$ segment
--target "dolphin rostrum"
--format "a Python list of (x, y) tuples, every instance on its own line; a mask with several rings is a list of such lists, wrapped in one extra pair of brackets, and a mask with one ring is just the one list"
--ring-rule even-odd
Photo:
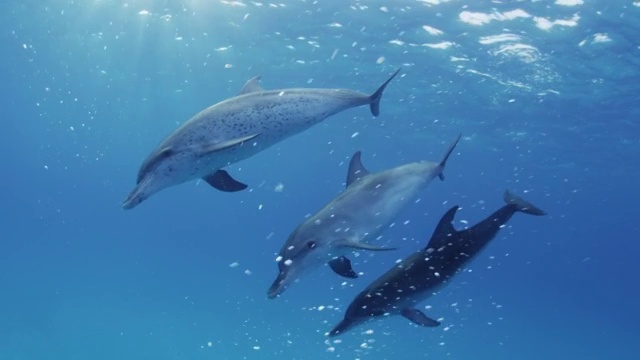
[(399, 68), (371, 95), (345, 89), (322, 89), (296, 88), (276, 90), (263, 90), (259, 84), (260, 76), (248, 80), (239, 95), (218, 103), (198, 113), (163, 140), (141, 165), (137, 178), (137, 185), (123, 203), (123, 208), (131, 209), (155, 193), (168, 187), (200, 178), (219, 191), (233, 192), (243, 190), (248, 186), (231, 177), (223, 168), (250, 157), (276, 143), (309, 128), (330, 116), (350, 108), (368, 104), (373, 115), (378, 117), (381, 97), (387, 85), (399, 73)]
[(345, 256), (351, 249), (376, 250), (393, 250), (369, 244), (369, 240), (376, 239), (394, 219), (398, 213), (416, 198), (420, 190), (424, 188), (436, 177), (444, 178), (443, 172), (446, 162), (460, 138), (459, 137), (452, 143), (439, 163), (427, 161), (410, 163), (376, 173), (369, 173), (362, 165), (360, 152), (356, 152), (350, 161), (345, 190), (316, 213), (297, 227), (284, 244), (277, 258), (279, 274), (268, 291), (268, 297), (273, 298), (279, 295), (293, 282), (299, 279), (302, 275), (327, 263), (339, 275), (350, 278), (358, 277), (351, 267), (350, 260)]
[(482, 221), (470, 228), (460, 231), (455, 230), (452, 224), (453, 219), (459, 207), (455, 206), (445, 213), (438, 224), (427, 246), (398, 263), (356, 296), (347, 309), (343, 320), (329, 332), (330, 337), (341, 334), (357, 325), (374, 318), (386, 315), (400, 315), (419, 325), (428, 327), (439, 326), (439, 322), (426, 316), (423, 312), (417, 309), (416, 305), (431, 295), (441, 287), (447, 284), (454, 275), (460, 271), (461, 267), (479, 253), (494, 237), (516, 211), (539, 216), (547, 213), (506, 190), (504, 197), (506, 204)]

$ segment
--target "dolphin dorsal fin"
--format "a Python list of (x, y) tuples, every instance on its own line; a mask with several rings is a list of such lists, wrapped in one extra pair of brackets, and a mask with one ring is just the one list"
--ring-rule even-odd
[(361, 151), (357, 151), (352, 157), (350, 162), (347, 176), (346, 185), (348, 187), (353, 183), (369, 174), (369, 171), (365, 169), (361, 162)]
[(454, 217), (459, 208), (460, 207), (456, 205), (450, 209), (443, 215), (435, 229), (425, 249), (437, 249), (447, 244), (451, 236), (457, 232), (452, 224)]
[(259, 75), (248, 80), (243, 87), (240, 92), (239, 95), (243, 95), (249, 93), (266, 91), (261, 87), (260, 82), (261, 76)]

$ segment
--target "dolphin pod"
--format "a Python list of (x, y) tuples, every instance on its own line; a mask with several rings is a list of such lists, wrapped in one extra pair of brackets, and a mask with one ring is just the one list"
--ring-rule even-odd
[(451, 223), (459, 207), (455, 206), (445, 213), (436, 227), (426, 247), (406, 258), (394, 266), (358, 294), (348, 307), (343, 320), (329, 332), (329, 337), (341, 334), (357, 325), (372, 319), (387, 315), (400, 315), (421, 326), (430, 327), (439, 326), (439, 322), (429, 317), (415, 306), (450, 281), (453, 276), (459, 272), (463, 265), (470, 261), (489, 243), (516, 212), (521, 212), (532, 215), (541, 216), (547, 213), (506, 190), (504, 197), (506, 204), (485, 219), (470, 228), (460, 231), (456, 230)]
[(133, 208), (154, 194), (168, 187), (200, 178), (216, 189), (227, 192), (235, 192), (245, 189), (247, 185), (235, 179), (223, 168), (250, 157), (283, 140), (309, 128), (330, 116), (351, 108), (369, 104), (372, 115), (378, 116), (381, 98), (387, 85), (399, 73), (399, 68), (373, 93), (369, 95), (346, 89), (321, 89), (297, 88), (274, 90), (264, 90), (259, 84), (260, 76), (248, 80), (239, 95), (213, 105), (198, 113), (163, 140), (146, 158), (139, 169), (135, 187), (121, 205), (126, 209)]
[[(231, 176), (224, 168), (248, 158), (289, 137), (308, 129), (331, 116), (351, 108), (368, 105), (374, 117), (380, 114), (380, 101), (387, 85), (400, 72), (399, 68), (370, 95), (346, 89), (321, 89), (299, 88), (266, 90), (261, 87), (259, 75), (247, 81), (239, 94), (202, 110), (171, 133), (150, 153), (139, 168), (135, 187), (121, 205), (125, 209), (132, 209), (160, 190), (200, 178), (214, 188), (227, 193), (244, 190), (247, 185)], [(438, 162), (428, 161), (409, 163), (375, 173), (368, 171), (362, 164), (360, 150), (353, 155), (349, 164), (345, 189), (316, 213), (297, 226), (282, 246), (277, 256), (278, 274), (267, 292), (268, 298), (277, 298), (294, 283), (326, 264), (339, 276), (354, 279), (358, 277), (348, 256), (353, 250), (390, 251), (396, 248), (376, 245), (375, 241), (403, 210), (437, 177), (444, 181), (444, 167), (460, 139), (459, 134)], [(398, 263), (359, 293), (349, 304), (343, 318), (327, 335), (334, 336), (340, 335), (365, 322), (388, 315), (399, 315), (420, 326), (433, 327), (441, 324), (417, 308), (418, 304), (447, 284), (467, 263), (481, 252), (516, 212), (539, 216), (547, 213), (506, 190), (504, 197), (506, 204), (485, 219), (468, 229), (456, 230), (451, 223), (459, 207), (455, 206), (444, 214), (426, 246)]]

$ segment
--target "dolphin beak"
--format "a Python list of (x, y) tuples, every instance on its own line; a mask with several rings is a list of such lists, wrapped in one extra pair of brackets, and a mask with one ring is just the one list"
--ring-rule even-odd
[(147, 198), (142, 189), (142, 183), (139, 183), (136, 187), (128, 196), (122, 203), (122, 208), (126, 210), (134, 208)]
[(141, 201), (137, 200), (134, 198), (128, 197), (122, 204), (122, 208), (126, 210), (132, 209), (133, 208), (138, 205)]
[(286, 276), (283, 272), (280, 272), (280, 273), (271, 286), (268, 291), (267, 295), (269, 299), (273, 299), (277, 297), (284, 292), (286, 288), (285, 284), (285, 280)]
[(154, 178), (153, 174), (146, 176), (138, 181), (136, 186), (122, 203), (122, 207), (126, 210), (131, 209), (135, 207), (144, 201), (159, 190), (158, 186), (154, 182)]
[(328, 335), (331, 337), (333, 337), (341, 334), (352, 327), (353, 327), (354, 323), (354, 322), (345, 318), (339, 323), (330, 331)]

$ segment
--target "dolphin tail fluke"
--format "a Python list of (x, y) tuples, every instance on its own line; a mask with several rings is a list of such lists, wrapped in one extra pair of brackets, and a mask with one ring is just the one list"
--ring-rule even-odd
[(508, 190), (506, 190), (504, 194), (504, 200), (507, 204), (516, 205), (516, 210), (527, 214), (539, 216), (545, 215), (548, 213), (540, 209), (529, 202), (515, 195)]
[(443, 172), (446, 165), (446, 163), (451, 154), (458, 143), (461, 137), (460, 133), (455, 140), (450, 146), (445, 154), (444, 158), (443, 158), (439, 164), (439, 166), (441, 170), (438, 176), (443, 182), (445, 178)]
[(380, 106), (380, 102), (383, 93), (386, 87), (391, 80), (400, 72), (401, 68), (400, 68), (394, 72), (373, 94), (369, 96), (371, 113), (375, 116), (378, 116), (380, 112), (379, 108)]

